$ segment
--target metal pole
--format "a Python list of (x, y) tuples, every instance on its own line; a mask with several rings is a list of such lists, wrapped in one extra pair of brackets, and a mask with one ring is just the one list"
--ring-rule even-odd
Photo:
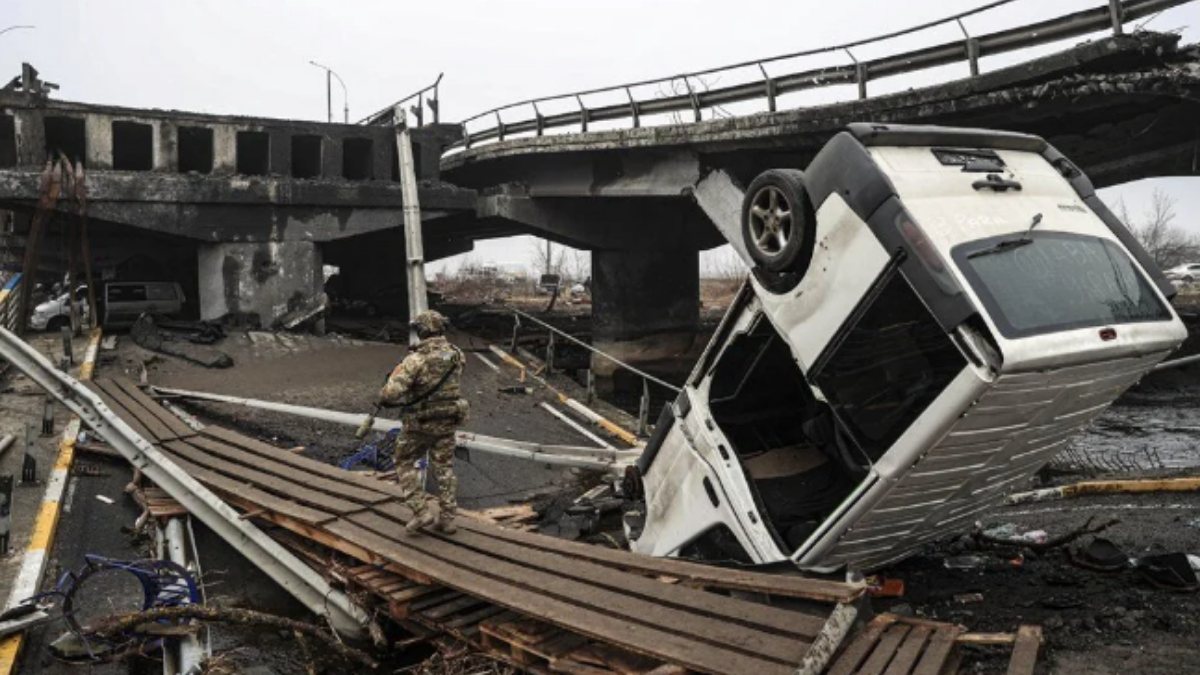
[(326, 68), (327, 92), (327, 122), (332, 122), (331, 83), (332, 81), (331, 72)]
[(10, 31), (20, 29), (35, 29), (36, 27), (32, 25), (12, 25), (0, 30), (0, 36)]
[(1123, 34), (1123, 8), (1120, 0), (1109, 0), (1109, 12), (1114, 36), (1119, 36)]
[(643, 378), (643, 388), (641, 397), (639, 402), (638, 435), (643, 436), (648, 435), (648, 423), (650, 404), (649, 381)]
[[(172, 517), (168, 521), (163, 533), (165, 556), (160, 556), (194, 573), (196, 571), (188, 553), (183, 517)], [(181, 637), (176, 644), (178, 652), (178, 674), (185, 675), (199, 671), (200, 664), (207, 656), (196, 634), (192, 633)]]
[[(411, 139), (411, 131), (407, 127), (396, 130), (401, 189), (405, 246), (409, 314), (410, 320), (428, 308), (424, 262), (421, 214)], [(417, 340), (415, 330), (410, 330), (410, 346), (415, 345)]]

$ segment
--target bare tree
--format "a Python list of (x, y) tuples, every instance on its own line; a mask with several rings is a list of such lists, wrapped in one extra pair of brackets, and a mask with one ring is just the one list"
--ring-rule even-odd
[(1200, 237), (1189, 233), (1173, 223), (1176, 217), (1175, 206), (1176, 200), (1164, 191), (1155, 188), (1149, 210), (1145, 211), (1140, 222), (1134, 222), (1123, 200), (1117, 203), (1115, 209), (1119, 218), (1125, 222), (1139, 242), (1159, 267), (1164, 269), (1169, 268), (1184, 262), (1200, 259)]

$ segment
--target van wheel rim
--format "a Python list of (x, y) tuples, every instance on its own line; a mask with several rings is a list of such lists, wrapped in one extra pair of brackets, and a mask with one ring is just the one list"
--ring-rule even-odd
[(750, 207), (749, 220), (752, 243), (762, 253), (773, 256), (778, 255), (785, 249), (792, 236), (792, 213), (791, 206), (786, 197), (779, 188), (772, 186), (765, 186), (756, 193)]

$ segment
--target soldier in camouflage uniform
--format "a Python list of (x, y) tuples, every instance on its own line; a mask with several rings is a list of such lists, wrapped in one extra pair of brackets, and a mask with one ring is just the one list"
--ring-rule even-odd
[[(419, 314), (412, 322), (420, 341), (391, 373), (380, 394), (380, 406), (402, 408), (403, 435), (397, 441), (395, 457), (399, 485), (407, 495), (407, 504), (415, 515), (405, 528), (410, 532), (435, 523), (440, 532), (455, 532), (456, 497), (457, 481), (454, 471), (455, 430), (467, 419), (468, 403), (460, 396), (460, 377), (465, 361), (463, 353), (443, 336), (449, 322), (439, 313), (431, 310)], [(435, 517), (430, 509), (414, 463), (428, 453), (428, 469), (435, 477), (439, 490), (440, 515)]]

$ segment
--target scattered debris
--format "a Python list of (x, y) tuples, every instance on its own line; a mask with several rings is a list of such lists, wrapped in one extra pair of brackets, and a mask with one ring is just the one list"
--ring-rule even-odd
[(1182, 591), (1194, 591), (1200, 589), (1200, 583), (1192, 566), (1188, 555), (1183, 553), (1168, 553), (1140, 557), (1136, 563), (1136, 568), (1149, 582), (1157, 587), (1169, 590)]
[(99, 494), (95, 495), (96, 500), (100, 501), (103, 503), (110, 505), (115, 504), (114, 500), (104, 495)]
[(1053, 500), (1088, 494), (1171, 492), (1189, 492), (1200, 491), (1200, 476), (1174, 478), (1086, 481), (1073, 484), (1012, 494), (1005, 499), (1006, 504), (1018, 504)]
[(369, 654), (349, 646), (322, 628), (312, 624), (263, 612), (240, 608), (193, 604), (174, 606), (157, 606), (139, 612), (114, 616), (104, 621), (93, 631), (94, 635), (104, 640), (117, 641), (138, 636), (157, 638), (162, 636), (160, 625), (165, 622), (169, 625), (180, 625), (184, 622), (192, 620), (211, 622), (266, 626), (297, 632), (320, 641), (333, 653), (344, 660), (359, 664), (373, 670), (378, 664)]
[[(234, 363), (229, 355), (206, 345), (211, 331), (204, 329), (185, 338), (186, 342), (180, 342), (180, 336), (164, 332), (154, 318), (147, 314), (142, 314), (130, 329), (130, 335), (136, 344), (146, 349), (179, 358), (209, 368), (230, 368)], [(167, 325), (178, 325), (170, 321)]]
[(1113, 542), (1105, 538), (1096, 537), (1085, 546), (1078, 547), (1071, 552), (1071, 558), (1076, 564), (1087, 568), (1105, 572), (1117, 571), (1129, 567), (1131, 563), (1131, 558)]
[(1059, 537), (1049, 538), (1045, 530), (1033, 530), (1020, 534), (1016, 534), (1016, 525), (1006, 525), (975, 532), (975, 538), (981, 543), (997, 545), (1013, 545), (1020, 546), (1037, 551), (1043, 551), (1063, 546), (1083, 536), (1097, 534), (1121, 522), (1117, 519), (1112, 519), (1099, 525), (1093, 526), (1095, 515), (1087, 520), (1084, 525)]

